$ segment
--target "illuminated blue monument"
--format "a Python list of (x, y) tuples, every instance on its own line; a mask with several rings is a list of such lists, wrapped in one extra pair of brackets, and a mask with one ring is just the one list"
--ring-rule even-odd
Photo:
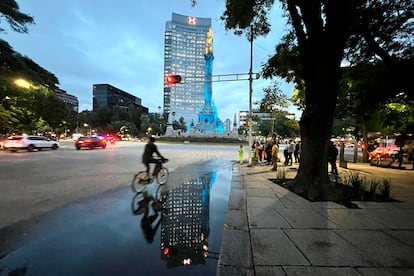
[(204, 106), (199, 109), (198, 116), (198, 123), (195, 127), (192, 122), (189, 126), (194, 131), (199, 133), (208, 134), (222, 134), (224, 130), (224, 125), (222, 121), (218, 118), (218, 114), (217, 109), (214, 104), (212, 100), (212, 72), (213, 62), (214, 58), (212, 45), (213, 39), (212, 29), (210, 28), (207, 35), (206, 44), (206, 49), (204, 57), (205, 59), (205, 71), (204, 94)]

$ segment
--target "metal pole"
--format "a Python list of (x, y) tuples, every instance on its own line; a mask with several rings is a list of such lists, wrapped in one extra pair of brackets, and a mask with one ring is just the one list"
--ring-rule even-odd
[(252, 79), (253, 53), (253, 26), (251, 26), (250, 49), (250, 59), (249, 80), (249, 117), (248, 121), (249, 125), (249, 151), (248, 162), (248, 166), (252, 166), (252, 148), (253, 144), (252, 135), (252, 96), (253, 90), (252, 85), (253, 77)]

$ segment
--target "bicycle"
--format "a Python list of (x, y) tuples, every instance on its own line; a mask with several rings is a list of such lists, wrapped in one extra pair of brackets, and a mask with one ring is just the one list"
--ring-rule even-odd
[(152, 206), (154, 210), (158, 212), (162, 210), (162, 203), (166, 201), (168, 197), (169, 192), (168, 188), (164, 185), (160, 185), (155, 189), (149, 191), (147, 190), (136, 193), (132, 199), (131, 205), (132, 213), (135, 215), (142, 215), (148, 206), (148, 202), (152, 202)]
[(168, 159), (158, 159), (156, 165), (156, 166), (154, 171), (156, 175), (154, 178), (149, 176), (149, 173), (145, 171), (141, 171), (134, 175), (134, 176), (131, 183), (132, 189), (135, 193), (138, 193), (144, 190), (148, 184), (152, 183), (155, 179), (159, 185), (162, 185), (168, 182), (169, 172), (167, 168), (162, 165), (167, 162), (168, 162)]
[(148, 243), (152, 243), (159, 227), (161, 226), (162, 222), (163, 213), (166, 212), (166, 202), (168, 198), (169, 191), (166, 185), (157, 185), (156, 191), (152, 191), (144, 190), (143, 192), (137, 193), (133, 197), (131, 206), (132, 208), (132, 214), (135, 216), (141, 216), (141, 228), (143, 232), (145, 238)]

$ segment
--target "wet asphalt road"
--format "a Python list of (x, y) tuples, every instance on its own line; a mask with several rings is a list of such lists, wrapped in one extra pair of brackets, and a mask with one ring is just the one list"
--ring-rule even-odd
[(63, 142), (61, 148), (56, 151), (9, 153), (0, 152), (0, 187), (2, 192), (0, 199), (0, 252), (0, 275), (72, 275), (215, 275), (230, 187), (232, 166), (237, 157), (238, 145), (159, 144), (159, 150), (171, 161), (166, 164), (170, 172), (169, 182), (160, 188), (156, 183), (148, 185), (145, 193), (135, 194), (129, 185), (135, 172), (144, 168), (139, 159), (145, 144), (122, 142), (104, 149), (75, 151), (71, 143)]

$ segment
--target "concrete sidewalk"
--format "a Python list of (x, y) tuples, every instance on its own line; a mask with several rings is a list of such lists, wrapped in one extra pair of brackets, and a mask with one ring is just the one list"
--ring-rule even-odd
[[(391, 197), (403, 202), (355, 202), (361, 209), (349, 209), (333, 202), (310, 202), (278, 185), (268, 179), (276, 178), (276, 173), (271, 171), (269, 166), (256, 165), (251, 167), (244, 165), (234, 165), (232, 185), (221, 246), (220, 257), (217, 270), (217, 275), (362, 275), (414, 275), (414, 171), (374, 167), (366, 164), (350, 163), (347, 169), (339, 168), (339, 174), (356, 172), (369, 178), (385, 178), (390, 180), (392, 185)], [(295, 166), (287, 167), (280, 165), (278, 170), (288, 169), (287, 179), (296, 173)]]

